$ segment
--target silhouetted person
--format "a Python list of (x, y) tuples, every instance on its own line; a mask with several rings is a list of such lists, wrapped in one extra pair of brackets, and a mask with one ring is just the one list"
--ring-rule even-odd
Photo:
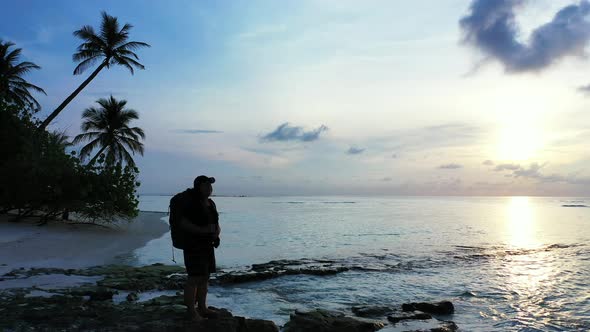
[(216, 180), (212, 177), (201, 175), (194, 180), (194, 188), (188, 190), (189, 196), (182, 209), (182, 217), (180, 223), (181, 228), (188, 234), (188, 244), (183, 251), (185, 264), (188, 276), (184, 291), (184, 299), (190, 318), (194, 320), (199, 320), (203, 317), (215, 317), (216, 312), (208, 308), (206, 302), (210, 274), (216, 271), (214, 248), (219, 247), (219, 237), (220, 231), (218, 214), (215, 203), (209, 198), (212, 193), (212, 185)]

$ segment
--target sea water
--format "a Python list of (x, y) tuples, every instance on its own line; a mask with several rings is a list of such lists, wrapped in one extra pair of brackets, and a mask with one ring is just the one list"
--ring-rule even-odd
[[(284, 325), (293, 310), (321, 308), (349, 312), (353, 306), (395, 306), (405, 302), (451, 300), (455, 305), (456, 313), (451, 318), (465, 331), (590, 331), (590, 206), (590, 199), (578, 198), (488, 197), (484, 198), (442, 197), (323, 197), (213, 197), (219, 209), (222, 230), (221, 245), (216, 251), (218, 267), (222, 269), (247, 269), (251, 264), (280, 259), (329, 259), (351, 267), (365, 267), (330, 276), (293, 275), (265, 281), (211, 288), (209, 304), (225, 307), (240, 315), (268, 319)], [(140, 265), (156, 263), (173, 264), (170, 234), (165, 234), (124, 258), (128, 263)], [(140, 209), (146, 211), (167, 211), (170, 196), (141, 196)], [(182, 265), (182, 251), (173, 250), (177, 264)]]

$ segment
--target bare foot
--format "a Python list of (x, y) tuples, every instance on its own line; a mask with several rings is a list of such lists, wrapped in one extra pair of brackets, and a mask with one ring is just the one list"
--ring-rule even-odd
[(207, 308), (199, 308), (198, 311), (199, 314), (204, 317), (209, 318), (215, 318), (219, 316), (219, 314), (217, 311)]
[(189, 309), (188, 311), (187, 309), (187, 316), (188, 320), (195, 322), (197, 322), (203, 320), (203, 318), (197, 311), (193, 309)]

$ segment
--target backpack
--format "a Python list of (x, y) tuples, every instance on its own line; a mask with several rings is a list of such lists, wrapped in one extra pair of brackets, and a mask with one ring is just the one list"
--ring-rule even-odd
[(190, 198), (190, 193), (188, 189), (183, 192), (177, 194), (172, 197), (170, 201), (169, 208), (169, 222), (172, 241), (172, 246), (178, 249), (186, 249), (188, 242), (188, 238), (186, 232), (181, 228), (180, 223), (183, 216), (183, 209), (187, 202)]

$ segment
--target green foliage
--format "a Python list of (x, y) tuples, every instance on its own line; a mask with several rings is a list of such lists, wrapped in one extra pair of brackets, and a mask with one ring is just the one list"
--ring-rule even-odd
[(138, 215), (138, 204), (136, 192), (138, 169), (130, 167), (123, 167), (119, 164), (115, 165), (107, 165), (102, 161), (93, 165), (83, 165), (74, 153), (67, 153), (65, 149), (68, 144), (64, 139), (63, 135), (37, 130), (38, 121), (34, 121), (28, 112), (21, 112), (17, 106), (0, 100), (0, 153), (3, 157), (0, 161), (0, 211), (18, 210), (20, 216), (40, 215), (44, 221), (60, 216), (65, 212), (72, 213), (92, 221), (108, 221), (117, 218), (132, 218)]
[(138, 127), (130, 127), (130, 122), (139, 118), (138, 112), (132, 109), (125, 108), (127, 100), (118, 100), (111, 96), (108, 99), (102, 98), (96, 101), (101, 107), (90, 107), (85, 110), (82, 116), (83, 120), (81, 127), (83, 133), (76, 136), (73, 143), (78, 144), (84, 142), (88, 142), (80, 151), (80, 158), (86, 158), (95, 148), (100, 150), (89, 162), (91, 166), (104, 151), (106, 163), (112, 165), (118, 163), (123, 162), (132, 167), (136, 166), (133, 158), (129, 152), (133, 154), (138, 153), (143, 155), (144, 149), (143, 144), (140, 140), (145, 139), (144, 131)]
[(10, 42), (4, 42), (0, 39), (0, 97), (22, 108), (30, 108), (31, 110), (38, 111), (40, 106), (36, 99), (31, 95), (31, 91), (45, 94), (45, 91), (39, 87), (30, 83), (22, 77), (31, 71), (40, 69), (39, 66), (31, 62), (19, 62), (22, 50), (21, 48), (9, 49), (15, 45)]
[(101, 157), (99, 163), (94, 165), (85, 165), (84, 169), (86, 173), (85, 177), (88, 181), (86, 184), (85, 201), (78, 210), (79, 215), (88, 220), (111, 220), (115, 217), (126, 219), (130, 219), (138, 215), (138, 202), (136, 190), (140, 183), (136, 180), (139, 172), (136, 167), (127, 166), (123, 167), (121, 163), (114, 165), (109, 165), (104, 162), (104, 157)]
[(148, 43), (133, 41), (129, 41), (129, 35), (132, 25), (126, 23), (121, 28), (117, 18), (102, 12), (102, 18), (100, 30), (97, 34), (92, 26), (85, 25), (80, 29), (75, 31), (74, 35), (84, 41), (78, 48), (77, 52), (73, 56), (73, 60), (79, 63), (74, 72), (75, 75), (80, 74), (88, 68), (94, 65), (97, 61), (101, 61), (105, 63), (107, 68), (113, 65), (120, 65), (125, 67), (133, 74), (135, 68), (144, 69), (143, 65), (137, 61), (140, 58), (132, 51), (145, 47), (150, 47)]

